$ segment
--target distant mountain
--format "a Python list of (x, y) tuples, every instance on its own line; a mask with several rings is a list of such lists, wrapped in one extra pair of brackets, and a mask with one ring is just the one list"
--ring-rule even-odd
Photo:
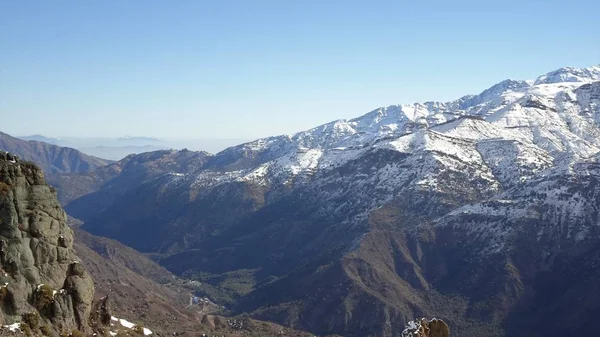
[[(131, 189), (143, 184), (147, 181), (163, 175), (178, 175), (184, 172), (191, 172), (203, 166), (211, 155), (205, 152), (162, 150), (158, 151), (130, 155), (121, 160), (99, 168), (84, 174), (76, 174), (78, 173), (54, 175), (49, 179), (53, 186), (58, 188), (58, 197), (62, 204), (69, 204), (71, 208), (71, 214), (75, 216), (82, 214), (88, 215), (110, 205), (116, 199)], [(97, 204), (89, 209), (90, 204)]]
[(120, 137), (116, 140), (120, 141), (133, 142), (153, 143), (154, 142), (162, 142), (162, 140), (153, 137), (127, 136), (122, 136), (124, 137)]
[(69, 137), (53, 138), (40, 135), (16, 137), (25, 140), (31, 140), (44, 142), (50, 144), (76, 149), (88, 155), (115, 161), (120, 160), (131, 154), (137, 154), (154, 151), (172, 149), (187, 149), (201, 151), (218, 152), (230, 146), (240, 144), (248, 141), (248, 139), (164, 139), (149, 137), (134, 137), (128, 136), (116, 138), (98, 137)]
[(87, 172), (110, 163), (110, 161), (86, 155), (77, 150), (70, 148), (62, 147), (34, 140), (28, 141), (16, 138), (4, 133), (0, 132), (0, 150), (8, 151), (17, 155), (22, 159), (34, 162), (42, 168), (47, 174), (62, 173), (78, 173)]
[(142, 145), (140, 146), (105, 146), (85, 147), (79, 148), (80, 151), (87, 154), (111, 160), (120, 160), (132, 154), (138, 154), (142, 153), (163, 150), (170, 148), (166, 146)]
[(32, 136), (27, 136), (15, 137), (23, 140), (32, 141), (37, 141), (55, 145), (60, 145), (61, 140), (58, 138), (47, 137), (42, 135), (30, 135)]
[[(600, 333), (594, 322), (600, 311), (599, 298), (600, 192), (600, 67), (559, 69), (531, 81), (506, 80), (480, 93), (449, 102), (427, 102), (378, 108), (358, 118), (331, 122), (297, 134), (261, 139), (227, 149), (214, 155), (191, 152), (158, 152), (135, 159), (141, 171), (115, 171), (109, 181), (87, 189), (86, 195), (64, 199), (68, 213), (84, 221), (84, 228), (96, 234), (108, 236), (155, 257), (166, 268), (180, 276), (192, 278), (210, 286), (202, 290), (235, 313), (243, 313), (321, 334), (335, 333), (351, 337), (397, 337), (404, 330), (405, 324), (416, 317), (442, 317), (457, 336), (563, 336), (569, 334), (595, 335)], [(82, 177), (104, 174), (100, 168)]]

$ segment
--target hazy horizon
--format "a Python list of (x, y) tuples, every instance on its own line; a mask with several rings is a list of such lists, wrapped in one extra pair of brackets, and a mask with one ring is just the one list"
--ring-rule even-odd
[(233, 138), (229, 139), (219, 138), (179, 139), (175, 138), (155, 139), (147, 137), (116, 137), (112, 138), (102, 137), (48, 137), (44, 135), (37, 134), (33, 135), (10, 135), (19, 139), (28, 140), (40, 141), (59, 146), (74, 148), (89, 155), (111, 160), (119, 160), (130, 154), (155, 151), (159, 150), (172, 149), (180, 150), (185, 148), (194, 151), (204, 151), (215, 154), (229, 147), (252, 141), (252, 139)]
[[(245, 2), (240, 1), (168, 3), (133, 1), (74, 2), (50, 3), (38, 1), (6, 3), (1, 15), (0, 45), (1, 49), (0, 113), (28, 118), (4, 118), (2, 131), (14, 135), (43, 135), (49, 137), (115, 138), (129, 134), (166, 139), (253, 139), (299, 132), (334, 120), (355, 118), (381, 106), (429, 101), (449, 101), (467, 94), (476, 94), (507, 78), (530, 79), (564, 66), (586, 67), (600, 63), (600, 23), (595, 16), (598, 3), (591, 1), (574, 1), (567, 5), (558, 1), (548, 1), (542, 6), (532, 2), (506, 1), (501, 6), (473, 1), (446, 2), (438, 0), (406, 6), (395, 1), (361, 2), (319, 2), (285, 3), (271, 1)], [(570, 20), (568, 12), (577, 9), (577, 20)]]

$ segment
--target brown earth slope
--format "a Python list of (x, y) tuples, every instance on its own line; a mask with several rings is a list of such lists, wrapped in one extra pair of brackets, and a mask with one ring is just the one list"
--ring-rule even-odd
[(79, 257), (94, 279), (97, 300), (108, 295), (112, 304), (113, 315), (148, 328), (157, 336), (200, 336), (204, 334), (231, 337), (244, 336), (269, 337), (273, 336), (308, 337), (313, 334), (293, 330), (270, 322), (254, 320), (247, 317), (236, 317), (230, 318), (220, 315), (222, 308), (211, 302), (206, 302), (190, 305), (190, 298), (193, 294), (196, 283), (178, 279), (165, 269), (138, 252), (113, 240), (92, 235), (80, 229), (76, 229), (75, 243), (74, 247)]

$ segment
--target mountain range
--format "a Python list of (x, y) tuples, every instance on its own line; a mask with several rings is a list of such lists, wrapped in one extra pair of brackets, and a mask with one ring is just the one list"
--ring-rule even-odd
[(0, 337), (17, 335), (54, 337), (63, 336), (194, 336), (210, 334), (229, 337), (250, 336), (278, 336), (309, 337), (308, 333), (289, 329), (273, 323), (254, 320), (248, 316), (229, 319), (220, 314), (224, 309), (206, 298), (199, 298), (193, 294), (198, 282), (179, 279), (143, 255), (110, 239), (96, 237), (78, 228), (69, 226), (66, 213), (59, 205), (54, 188), (46, 184), (43, 171), (33, 163), (9, 156), (1, 152), (0, 160)]
[(417, 317), (442, 317), (456, 336), (557, 336), (600, 333), (594, 321), (600, 311), (599, 269), (600, 257), (599, 205), (600, 191), (600, 66), (585, 68), (562, 68), (531, 80), (505, 80), (476, 95), (469, 95), (450, 102), (427, 102), (378, 108), (358, 118), (331, 122), (296, 134), (261, 139), (229, 148), (214, 155), (204, 152), (167, 150), (128, 156), (122, 160), (84, 172), (59, 174), (52, 180), (68, 213), (84, 223), (83, 228), (93, 234), (112, 238), (147, 255), (180, 278), (201, 282), (196, 292), (225, 307), (228, 315), (244, 314), (322, 335), (333, 333), (351, 337), (400, 336), (406, 323)]
[(160, 139), (152, 137), (134, 136), (125, 136), (116, 138), (100, 137), (48, 137), (41, 135), (32, 135), (16, 137), (22, 140), (42, 142), (63, 147), (73, 148), (87, 155), (103, 158), (113, 161), (122, 159), (129, 155), (168, 149), (185, 149), (215, 151), (220, 151), (230, 146), (247, 141), (247, 139), (232, 139), (224, 138), (212, 139), (208, 138), (190, 139)]

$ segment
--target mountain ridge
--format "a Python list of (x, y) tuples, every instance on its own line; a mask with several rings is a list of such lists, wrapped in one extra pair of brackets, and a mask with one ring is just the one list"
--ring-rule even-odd
[(77, 150), (72, 148), (63, 147), (35, 140), (24, 140), (13, 137), (0, 131), (0, 150), (7, 151), (17, 155), (22, 159), (35, 162), (38, 165), (48, 174), (67, 173), (83, 173), (112, 162), (110, 161), (84, 154)]

